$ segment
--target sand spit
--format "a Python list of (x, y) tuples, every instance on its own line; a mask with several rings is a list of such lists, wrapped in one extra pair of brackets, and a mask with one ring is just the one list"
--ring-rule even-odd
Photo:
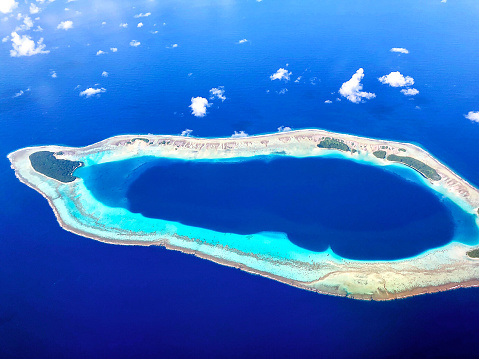
[[(391, 158), (406, 157), (415, 159), (437, 174), (434, 179), (422, 173), (430, 187), (453, 200), (466, 211), (478, 215), (479, 191), (421, 148), (411, 144), (372, 139), (311, 129), (240, 138), (200, 138), (153, 135), (128, 135), (116, 136), (82, 148), (51, 146), (28, 147), (11, 153), (8, 157), (19, 180), (45, 196), (54, 211), (59, 224), (65, 229), (76, 234), (104, 242), (125, 245), (159, 245), (282, 282), (296, 287), (321, 293), (367, 300), (388, 300), (464, 287), (479, 286), (479, 260), (470, 258), (466, 254), (472, 247), (455, 242), (409, 259), (393, 261), (356, 261), (344, 259), (329, 253), (315, 253), (296, 246), (287, 240), (273, 242), (259, 235), (243, 236), (221, 233), (159, 220), (147, 219), (124, 210), (107, 207), (93, 198), (81, 179), (68, 183), (63, 183), (36, 172), (31, 165), (28, 155), (40, 151), (56, 152), (56, 158), (82, 162), (86, 166), (142, 156), (164, 157), (189, 160), (206, 159), (221, 159), (270, 155), (302, 157), (339, 154), (343, 157), (379, 166), (392, 165)], [(337, 148), (320, 148), (324, 140), (342, 144)]]

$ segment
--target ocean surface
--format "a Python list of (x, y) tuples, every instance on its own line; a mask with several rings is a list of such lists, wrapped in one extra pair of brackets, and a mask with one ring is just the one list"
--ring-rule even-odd
[[(237, 130), (251, 135), (278, 131), (278, 127), (315, 128), (419, 144), (474, 185), (479, 187), (478, 124), (464, 117), (470, 111), (478, 111), (479, 3), (475, 0), (443, 3), (439, 0), (297, 1), (89, 1), (40, 3), (41, 12), (31, 15), (35, 28), (16, 31), (37, 41), (42, 37), (49, 53), (11, 58), (12, 40), (0, 42), (0, 238), (0, 357), (250, 357), (474, 357), (477, 351), (479, 312), (479, 288), (464, 289), (389, 302), (364, 302), (315, 294), (163, 248), (108, 245), (62, 231), (45, 199), (16, 179), (5, 155), (21, 147), (46, 144), (84, 146), (117, 134), (179, 134), (188, 129), (197, 137), (231, 136)], [(379, 169), (332, 159), (324, 168), (353, 173), (364, 180), (356, 206), (373, 204), (388, 205), (369, 184), (382, 178), (381, 187), (403, 211), (393, 218), (385, 211), (380, 222), (368, 222), (370, 232), (403, 228), (396, 221), (424, 223), (401, 247), (413, 254), (447, 242), (458, 225), (451, 220), (452, 207), (426, 189)], [(141, 207), (141, 185), (162, 176), (154, 166), (134, 180), (120, 204), (154, 216), (163, 217), (165, 213), (147, 203)], [(356, 105), (338, 94), (338, 89), (360, 68), (364, 68), (363, 89), (377, 96)], [(396, 70), (414, 79), (418, 95), (405, 97), (399, 88), (381, 84), (377, 79)], [(28, 4), (22, 3), (0, 23), (0, 37), (8, 37), (23, 20), (17, 20), (17, 13), (29, 14)], [(211, 103), (204, 117), (193, 116), (189, 107), (192, 97), (205, 97)], [(181, 193), (182, 181), (169, 196), (192, 202), (197, 191)], [(352, 193), (335, 183), (335, 192), (322, 194), (343, 201)], [(366, 249), (343, 246), (344, 255), (372, 255)], [(292, 73), (288, 81), (269, 78), (281, 67)], [(223, 86), (225, 99), (209, 99), (211, 89)], [(291, 189), (293, 174), (285, 172), (281, 186)], [(338, 216), (330, 217), (339, 235), (345, 231)], [(79, 94), (90, 87), (102, 92), (88, 98)], [(59, 22), (73, 20), (73, 29), (56, 29)], [(409, 54), (390, 53), (392, 47), (407, 47)], [(345, 221), (351, 231), (361, 232), (360, 224)], [(206, 223), (200, 212), (187, 220)], [(437, 235), (427, 237), (426, 221)], [(152, 186), (146, 186), (153, 194), (164, 196)], [(224, 185), (223, 195), (236, 195)], [(302, 246), (315, 246), (310, 237)], [(186, 218), (178, 206), (176, 215)], [(321, 245), (339, 246), (340, 241)], [(406, 193), (415, 193), (409, 202)], [(43, 32), (33, 32), (39, 24)], [(140, 46), (129, 45), (135, 39)], [(408, 203), (415, 203), (411, 213)]]

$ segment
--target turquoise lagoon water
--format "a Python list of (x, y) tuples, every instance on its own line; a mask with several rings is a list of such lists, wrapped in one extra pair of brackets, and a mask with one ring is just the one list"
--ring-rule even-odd
[(451, 201), (431, 190), (417, 173), (408, 168), (392, 167), (388, 170), (337, 158), (318, 158), (267, 157), (208, 161), (190, 161), (144, 157), (84, 167), (74, 173), (83, 179), (86, 186), (97, 200), (111, 207), (121, 207), (149, 218), (156, 218), (220, 232), (246, 235), (264, 232), (284, 232), (291, 242), (307, 250), (321, 252), (331, 248), (334, 253), (345, 258), (365, 260), (387, 260), (411, 257), (430, 249), (440, 247), (448, 243), (456, 236), (469, 243), (479, 238), (474, 216), (466, 213)]

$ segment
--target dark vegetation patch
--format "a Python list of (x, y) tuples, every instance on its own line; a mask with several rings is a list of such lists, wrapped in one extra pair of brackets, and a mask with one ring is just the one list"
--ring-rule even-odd
[(477, 249), (472, 250), (468, 252), (467, 251), (467, 255), (471, 258), (479, 258), (479, 248)]
[(373, 151), (373, 155), (377, 157), (377, 158), (384, 159), (386, 156), (386, 151), (379, 150), (374, 152)]
[(337, 139), (331, 138), (328, 137), (320, 141), (318, 145), (316, 145), (320, 148), (331, 149), (336, 149), (347, 152), (351, 152), (351, 150), (348, 145), (347, 145), (342, 141)]
[(71, 161), (63, 159), (59, 159), (55, 158), (54, 153), (47, 151), (41, 151), (32, 153), (29, 157), (32, 166), (34, 170), (46, 176), (57, 180), (65, 183), (72, 182), (78, 177), (73, 176), (73, 172), (79, 167), (83, 166), (83, 163), (78, 161)]
[(387, 160), (395, 162), (402, 163), (416, 170), (424, 176), (432, 180), (437, 181), (441, 179), (441, 176), (437, 172), (437, 171), (424, 163), (414, 158), (406, 156), (399, 156), (392, 154), (387, 157)]

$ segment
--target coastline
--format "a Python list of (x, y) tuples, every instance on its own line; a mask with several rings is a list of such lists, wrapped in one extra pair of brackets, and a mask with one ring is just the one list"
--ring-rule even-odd
[[(214, 248), (203, 239), (188, 238), (175, 233), (157, 233), (157, 237), (142, 240), (142, 233), (125, 232), (117, 238), (111, 238), (108, 227), (102, 228), (100, 217), (96, 218), (97, 228), (78, 221), (82, 214), (87, 215), (87, 211), (81, 212), (82, 206), (73, 196), (66, 198), (60, 194), (60, 189), (79, 195), (78, 179), (70, 184), (61, 183), (35, 172), (27, 160), (29, 154), (41, 150), (48, 150), (63, 153), (56, 158), (80, 161), (90, 165), (140, 156), (168, 157), (192, 160), (197, 159), (220, 159), (266, 155), (283, 155), (301, 157), (339, 153), (346, 158), (364, 160), (376, 165), (390, 165), (389, 161), (372, 156), (373, 151), (383, 150), (388, 154), (406, 154), (417, 159), (434, 168), (441, 177), (438, 182), (425, 178), (432, 188), (453, 198), (471, 213), (478, 214), (479, 200), (479, 191), (421, 148), (411, 144), (365, 138), (319, 130), (300, 130), (241, 138), (222, 138), (206, 139), (176, 136), (134, 135), (116, 136), (82, 148), (55, 146), (28, 147), (7, 155), (18, 179), (43, 195), (51, 206), (61, 227), (73, 233), (106, 243), (125, 245), (159, 245), (171, 250), (175, 250), (271, 279), (303, 289), (325, 294), (368, 300), (389, 300), (465, 287), (479, 286), (479, 263), (465, 254), (471, 248), (465, 245), (453, 244), (424, 253), (414, 258), (396, 261), (372, 262), (343, 260), (325, 260), (323, 256), (312, 266), (299, 260), (295, 261), (257, 256), (226, 246)], [(294, 272), (295, 278), (283, 276), (248, 265), (246, 259), (243, 263), (230, 260), (233, 256), (246, 258), (254, 256), (256, 261), (268, 262), (281, 261), (282, 271), (287, 274)], [(356, 152), (345, 153), (335, 149), (323, 149), (316, 146), (325, 137), (333, 137), (343, 142)], [(71, 201), (80, 215), (75, 218), (58, 205), (64, 205), (63, 201)], [(317, 267), (317, 276), (316, 280), (307, 280), (303, 272), (309, 272)], [(197, 251), (189, 247), (191, 243), (200, 241)], [(210, 254), (218, 250), (222, 251), (223, 257)], [(104, 234), (103, 236), (93, 232), (92, 228)], [(304, 281), (296, 279), (304, 275)]]

